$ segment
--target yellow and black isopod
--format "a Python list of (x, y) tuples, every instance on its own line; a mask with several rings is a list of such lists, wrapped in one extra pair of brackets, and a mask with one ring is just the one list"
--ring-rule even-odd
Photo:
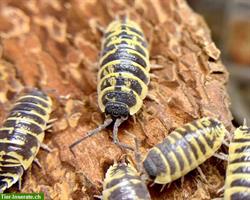
[(106, 116), (104, 123), (97, 128), (91, 131), (84, 137), (69, 146), (71, 150), (72, 148), (83, 140), (97, 133), (108, 126), (114, 121), (113, 136), (114, 143), (122, 147), (129, 148), (128, 146), (119, 142), (117, 134), (118, 134), (118, 128), (122, 122), (126, 120), (131, 115), (137, 113), (142, 106), (143, 100), (146, 96), (148, 92), (149, 76), (149, 55), (145, 38), (141, 28), (133, 21), (126, 18), (122, 19), (116, 20), (109, 25), (106, 30), (102, 46), (101, 57), (99, 65), (98, 82), (98, 103), (101, 110)]
[(154, 183), (162, 184), (166, 184), (171, 182), (185, 175), (192, 170), (196, 168), (210, 157), (214, 155), (217, 150), (219, 149), (222, 144), (226, 134), (228, 133), (223, 124), (219, 121), (215, 119), (205, 117), (188, 123), (181, 127), (176, 129), (167, 136), (163, 141), (152, 148), (147, 154), (143, 162), (143, 166), (147, 174), (150, 178), (154, 180)]
[(51, 112), (52, 102), (50, 98), (44, 93), (36, 89), (32, 89), (25, 92), (24, 95), (20, 96), (14, 104), (7, 118), (0, 129), (0, 192), (2, 192), (17, 182), (19, 182), (19, 187), (20, 189), (21, 179), (23, 173), (31, 164), (35, 158), (41, 145), (44, 138), (44, 132), (46, 129), (47, 124), (49, 120), (49, 116)]
[(122, 162), (120, 163), (116, 163), (110, 167), (109, 168), (105, 176), (103, 187), (102, 199), (105, 200), (136, 200), (151, 200), (150, 195), (144, 182), (141, 178), (140, 175), (134, 167), (129, 163)]
[(228, 164), (227, 168), (225, 185), (224, 198), (226, 200), (250, 200), (250, 128), (244, 125), (236, 129), (234, 133), (233, 138), (229, 146), (229, 151)]

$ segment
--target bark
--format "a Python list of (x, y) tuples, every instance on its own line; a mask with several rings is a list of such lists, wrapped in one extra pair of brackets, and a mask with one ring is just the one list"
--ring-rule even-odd
[[(150, 45), (150, 57), (152, 65), (152, 76), (149, 88), (150, 98), (145, 99), (143, 108), (136, 114), (135, 121), (131, 118), (123, 124), (119, 130), (119, 138), (123, 142), (134, 146), (133, 138), (124, 132), (126, 130), (136, 135), (142, 142), (140, 150), (143, 156), (154, 145), (159, 142), (175, 128), (185, 123), (204, 116), (218, 117), (230, 131), (232, 117), (228, 108), (229, 100), (226, 90), (225, 85), (228, 80), (228, 74), (220, 59), (220, 52), (211, 39), (210, 32), (204, 20), (190, 9), (184, 0), (161, 0), (91, 1), (71, 0), (67, 1), (51, 0), (38, 1), (34, 0), (21, 1), (13, 0), (0, 0), (0, 35), (1, 39), (0, 50), (1, 59), (0, 70), (0, 80), (1, 120), (6, 115), (8, 107), (22, 87), (38, 87), (46, 91), (53, 89), (50, 93), (54, 101), (54, 111), (51, 116), (58, 119), (54, 124), (52, 133), (47, 133), (45, 141), (54, 151), (50, 154), (40, 149), (38, 156), (43, 168), (38, 168), (34, 163), (24, 176), (22, 192), (45, 192), (46, 199), (93, 199), (93, 195), (98, 194), (102, 191), (101, 182), (107, 169), (114, 161), (119, 159), (123, 153), (112, 141), (110, 137), (111, 129), (107, 129), (94, 137), (88, 139), (75, 148), (76, 157), (69, 151), (68, 146), (74, 141), (104, 121), (104, 116), (100, 111), (97, 104), (96, 84), (98, 55), (100, 51), (102, 36), (100, 28), (105, 28), (116, 16), (126, 14), (142, 26)], [(202, 180), (196, 170), (186, 175), (183, 185), (178, 180), (160, 193), (160, 186), (149, 187), (153, 199), (210, 199), (217, 196), (216, 192), (224, 184), (225, 162), (212, 158), (201, 165), (207, 179), (207, 184)], [(60, 95), (68, 98), (59, 98)], [(16, 191), (15, 187), (10, 191)]]

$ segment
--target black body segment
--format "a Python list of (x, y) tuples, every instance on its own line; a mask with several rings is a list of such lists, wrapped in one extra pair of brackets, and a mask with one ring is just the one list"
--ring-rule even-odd
[(30, 166), (36, 155), (44, 138), (44, 134), (51, 110), (52, 103), (50, 98), (44, 93), (36, 89), (32, 89), (25, 93), (17, 99), (5, 121), (0, 129), (0, 192), (2, 192), (20, 180), (24, 170), (26, 170)]
[(101, 79), (105, 76), (111, 73), (114, 73), (125, 72), (129, 73), (143, 81), (146, 85), (150, 82), (149, 81), (148, 75), (144, 68), (143, 69), (140, 65), (136, 65), (135, 63), (125, 60), (118, 60), (112, 62), (112, 65), (109, 64), (105, 65), (100, 69), (99, 74), (100, 79)]

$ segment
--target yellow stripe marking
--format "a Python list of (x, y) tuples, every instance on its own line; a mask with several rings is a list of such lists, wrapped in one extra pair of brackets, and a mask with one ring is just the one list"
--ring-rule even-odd
[[(101, 76), (102, 73), (103, 75), (103, 77), (102, 78), (112, 73), (128, 73), (138, 78), (136, 75), (132, 74), (132, 72), (124, 71), (126, 70), (119, 72), (115, 72), (115, 65), (120, 63), (122, 61), (118, 60), (114, 60), (116, 61), (111, 63), (113, 64), (110, 64), (110, 62), (99, 70), (98, 75), (98, 82), (100, 82)], [(148, 85), (150, 77), (149, 79), (149, 74), (143, 67), (143, 70), (142, 70), (145, 75), (147, 80), (148, 80), (146, 83), (142, 82), (146, 85)]]
[[(142, 183), (141, 181), (136, 179), (131, 179), (133, 180), (125, 180), (114, 186), (110, 188), (106, 189), (104, 189), (102, 198), (105, 200), (106, 199), (108, 200), (112, 193), (113, 192), (118, 189), (121, 188), (121, 189), (127, 186), (128, 185)], [(135, 195), (136, 197), (136, 193), (134, 193), (134, 197)], [(133, 193), (131, 194), (129, 195), (131, 196)], [(133, 191), (132, 189), (131, 192)]]
[[(201, 164), (205, 160), (210, 157), (214, 154), (215, 150), (210, 148), (210, 147), (207, 143), (206, 139), (204, 138), (207, 136), (203, 136), (202, 129), (205, 127), (201, 126), (200, 121), (198, 121), (197, 124), (199, 124), (198, 127), (195, 127), (195, 126), (190, 123), (189, 124), (190, 129), (192, 126), (194, 130), (196, 128), (196, 132), (198, 137), (199, 136), (198, 138), (200, 141), (205, 147), (205, 154), (202, 154), (202, 155), (198, 161), (198, 164)], [(204, 135), (208, 134), (206, 131)]]
[[(139, 179), (139, 174), (136, 170), (132, 165), (128, 163), (126, 167), (126, 173), (125, 170), (119, 169), (119, 168), (118, 164), (115, 164), (110, 167), (106, 173), (104, 182), (103, 186), (105, 190), (106, 189), (108, 184), (112, 181), (116, 179), (121, 179), (125, 177), (126, 175), (138, 177)], [(133, 180), (135, 179), (130, 179)]]
[(23, 99), (27, 98), (31, 98), (36, 99), (48, 105), (48, 107), (52, 106), (52, 99), (51, 101), (50, 97), (47, 96), (48, 100), (46, 100), (40, 97), (31, 95), (24, 95), (26, 96), (22, 96), (18, 98), (17, 102)]
[(174, 135), (175, 133), (177, 137), (181, 139), (186, 141), (187, 145), (188, 148), (187, 149), (186, 147), (184, 151), (184, 149), (182, 146), (180, 152), (181, 156), (186, 158), (186, 154), (185, 151), (186, 149), (187, 153), (190, 155), (191, 159), (191, 166), (189, 163), (187, 159), (185, 159), (185, 163), (186, 163), (188, 164), (184, 164), (184, 170), (182, 170), (186, 173), (187, 171), (191, 171), (191, 168), (192, 170), (194, 166), (197, 166), (197, 163), (196, 158), (194, 152), (193, 152), (191, 147), (189, 143), (189, 141), (185, 140), (184, 136), (182, 135), (178, 132), (174, 132)]
[(0, 168), (1, 166), (4, 167), (14, 167), (23, 166), (19, 163), (21, 162), (16, 163), (12, 163), (6, 164), (4, 163), (3, 165), (0, 161)]
[(2, 159), (4, 158), (0, 156), (0, 165), (2, 161), (7, 162), (13, 163), (14, 164), (18, 164), (19, 163), (18, 160), (14, 159)]
[(26, 123), (33, 124), (39, 127), (43, 130), (46, 128), (46, 125), (40, 124), (35, 121), (32, 119), (24, 117), (25, 118), (17, 117), (10, 117), (5, 121), (9, 121), (11, 120), (17, 122), (15, 123), (19, 123), (21, 122)]
[(171, 182), (172, 180), (172, 178), (170, 172), (170, 168), (169, 164), (166, 159), (165, 157), (160, 150), (161, 149), (156, 148), (158, 147), (154, 147), (149, 151), (155, 151), (156, 154), (157, 152), (158, 156), (159, 154), (164, 164), (166, 169), (166, 173), (162, 173), (155, 178), (154, 182), (160, 184), (166, 184)]
[[(102, 72), (105, 70), (107, 71), (107, 74), (112, 73), (115, 71), (110, 69), (108, 70), (106, 69), (111, 67), (111, 66), (115, 67), (115, 65), (122, 63), (122, 59), (120, 60), (114, 60), (107, 63), (101, 67), (98, 73), (98, 80), (100, 80)], [(142, 71), (143, 71), (149, 81), (150, 77), (149, 74), (150, 66), (147, 66), (147, 68), (145, 68), (137, 63), (133, 61), (129, 61), (131, 64), (132, 65), (137, 68), (138, 68)]]
[[(239, 168), (245, 168), (250, 167), (250, 161), (244, 161), (236, 163), (231, 163), (233, 160), (242, 158), (244, 156), (249, 156), (249, 152), (243, 151), (244, 152), (235, 153), (236, 149), (243, 147), (250, 144), (250, 142), (246, 142), (242, 143), (233, 141), (236, 139), (248, 139), (249, 135), (247, 130), (242, 130), (242, 126), (238, 128), (237, 128), (234, 133), (234, 138), (229, 147), (229, 163), (227, 168), (226, 175), (225, 188), (224, 199), (230, 199), (231, 195), (235, 193), (241, 192), (248, 193), (249, 193), (250, 196), (250, 188), (241, 186), (231, 186), (231, 183), (235, 180), (239, 179), (244, 180), (249, 180), (250, 178), (250, 174), (242, 173), (232, 173)], [(248, 127), (243, 127), (246, 128)]]
[[(26, 111), (26, 112), (34, 115), (37, 116), (46, 122), (48, 122), (49, 118), (49, 114), (51, 113), (51, 109), (49, 108), (47, 109), (45, 109), (46, 115), (42, 115), (37, 112), (33, 110), (29, 111)], [(20, 112), (17, 110), (15, 110), (15, 112)], [(21, 116), (20, 117), (21, 119)]]
[[(234, 142), (230, 143), (230, 153), (232, 153), (236, 151), (238, 149), (243, 148), (248, 146), (249, 151), (250, 149), (250, 140), (249, 142), (237, 143), (232, 143)], [(243, 150), (246, 151), (246, 149)]]
[(143, 51), (146, 55), (144, 56), (148, 59), (149, 59), (149, 55), (148, 51), (138, 40), (134, 39), (122, 38), (118, 38), (118, 37), (114, 39), (110, 41), (108, 41), (110, 42), (106, 44), (105, 48), (106, 48), (112, 45), (116, 45), (116, 44), (118, 45), (123, 43), (121, 42), (126, 42), (128, 46), (137, 51), (135, 48), (137, 46), (139, 46)]
[[(182, 171), (181, 168), (180, 164), (174, 152), (171, 150), (170, 152), (169, 150), (168, 156), (171, 157), (175, 165), (175, 173), (170, 176), (172, 176), (172, 180), (174, 180), (181, 176)], [(188, 162), (185, 155), (182, 154), (181, 153), (180, 149), (182, 149), (177, 147), (176, 149), (177, 153), (181, 154), (181, 155), (182, 159), (184, 163), (184, 166), (188, 164)], [(176, 139), (172, 137), (173, 133), (171, 133), (168, 137), (168, 138), (171, 142), (171, 144), (175, 144), (176, 143)]]
[(44, 138), (45, 133), (44, 132), (44, 131), (41, 133), (37, 135), (30, 131), (21, 127), (19, 128), (15, 128), (11, 127), (7, 128), (8, 127), (2, 127), (1, 129), (0, 127), (0, 131), (2, 130), (6, 130), (11, 132), (11, 134), (14, 130), (19, 132), (25, 135), (28, 134), (33, 136), (38, 139), (38, 141), (42, 142)]
[(249, 193), (250, 195), (250, 188), (242, 187), (231, 187), (233, 188), (226, 189), (224, 193), (224, 200), (229, 200), (231, 199), (231, 195), (239, 192)]
[(17, 138), (13, 138), (10, 140), (6, 138), (4, 139), (0, 139), (0, 143), (1, 145), (10, 144), (16, 144), (22, 146), (26, 144), (25, 141), (21, 140)]
[(9, 178), (3, 178), (2, 181), (7, 183), (8, 186), (5, 188), (9, 188), (10, 187), (17, 182), (17, 181), (20, 177), (17, 175), (13, 175), (12, 177), (16, 180), (13, 180)]
[[(236, 159), (238, 159), (244, 156), (249, 157), (249, 152), (242, 152), (240, 153), (233, 153), (229, 154), (229, 162), (231, 162), (235, 160)], [(249, 160), (248, 162), (250, 162)]]
[[(45, 116), (48, 115), (50, 114), (46, 111), (50, 109), (44, 107), (40, 104), (37, 104), (29, 102), (25, 102), (26, 104), (33, 105), (40, 108), (41, 109), (45, 112)], [(24, 104), (24, 102), (16, 102), (14, 105), (14, 106)], [(32, 107), (32, 111), (39, 114), (34, 107), (34, 110)]]
[(181, 155), (182, 161), (183, 159), (184, 165), (183, 170), (180, 170), (179, 174), (178, 172), (178, 178), (190, 171), (194, 168), (197, 167), (197, 163), (195, 162), (195, 158), (193, 152), (191, 151), (189, 146), (188, 145), (188, 149), (185, 149), (190, 156), (191, 158), (191, 165), (188, 160), (185, 152), (183, 148), (184, 147), (179, 146), (176, 148), (177, 152)]
[(11, 173), (7, 172), (5, 173), (1, 173), (0, 176), (2, 176), (13, 177), (14, 174), (15, 176), (15, 173)]
[[(98, 86), (98, 93), (102, 92), (101, 91), (101, 86), (103, 83), (105, 81), (112, 77), (114, 81), (110, 83), (112, 87), (113, 86), (116, 86), (116, 80), (118, 77), (122, 77), (127, 79), (134, 80), (138, 82), (142, 89), (141, 94), (138, 94), (142, 100), (143, 99), (147, 96), (148, 91), (148, 87), (147, 86), (143, 81), (132, 74), (125, 72), (118, 72), (116, 73), (111, 73), (105, 76), (99, 81)], [(128, 81), (127, 85), (123, 85), (126, 87), (131, 89), (133, 88), (130, 88), (130, 82)]]
[(32, 154), (28, 159), (23, 159), (25, 158), (21, 155), (15, 152), (11, 151), (6, 154), (6, 152), (0, 152), (0, 155), (8, 155), (13, 157), (19, 160), (19, 161), (22, 165), (25, 171), (29, 166), (30, 166), (36, 156), (36, 154), (37, 154), (40, 147), (34, 147), (31, 149), (29, 150), (33, 153)]
[[(126, 51), (127, 53), (133, 55), (131, 54), (135, 54), (141, 58), (146, 64), (145, 68), (146, 67), (149, 66), (149, 60), (147, 58), (137, 51), (130, 49), (126, 49)], [(108, 57), (113, 54), (118, 50), (116, 49), (114, 49), (112, 50), (107, 53), (101, 58), (99, 66), (100, 65), (101, 65), (104, 60)]]
[(146, 45), (148, 44), (145, 38), (142, 36), (134, 32), (130, 33), (128, 32), (132, 32), (128, 29), (124, 30), (125, 29), (116, 29), (118, 30), (113, 30), (111, 34), (111, 31), (109, 36), (108, 34), (108, 37), (104, 38), (104, 41), (102, 43), (102, 50), (103, 48), (105, 43), (108, 39), (111, 40), (114, 38), (111, 39), (111, 37), (121, 37), (118, 35), (122, 32), (125, 32), (133, 36), (133, 37), (137, 37), (138, 42), (145, 43)]
[[(232, 187), (230, 186), (232, 182), (238, 179), (246, 180), (250, 180), (250, 174), (242, 173), (239, 173), (235, 174), (231, 174), (231, 175), (227, 177), (227, 180), (225, 186), (227, 188)], [(234, 185), (233, 187), (235, 187)]]
[[(244, 167), (250, 167), (250, 162), (241, 162), (239, 163), (229, 163), (228, 167), (227, 168), (227, 175), (229, 175), (234, 171), (239, 168), (242, 167), (246, 168)], [(229, 172), (230, 174), (228, 174)]]

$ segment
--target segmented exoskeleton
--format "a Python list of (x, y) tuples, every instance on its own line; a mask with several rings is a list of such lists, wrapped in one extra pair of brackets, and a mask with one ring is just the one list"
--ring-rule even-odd
[(124, 163), (116, 163), (109, 168), (106, 174), (104, 181), (102, 197), (103, 200), (151, 200), (150, 195), (145, 184), (142, 180), (139, 173), (137, 171), (131, 164), (123, 162)]
[(225, 185), (224, 200), (250, 200), (250, 128), (245, 125), (238, 128), (237, 128), (235, 132), (232, 140), (229, 146), (229, 153), (228, 164), (227, 168)]
[(123, 20), (117, 20), (111, 23), (106, 30), (102, 47), (101, 57), (99, 65), (100, 69), (98, 75), (98, 103), (102, 112), (105, 112), (106, 118), (105, 122), (96, 129), (91, 131), (83, 138), (77, 141), (70, 146), (71, 148), (79, 143), (83, 140), (95, 134), (109, 125), (114, 121), (113, 136), (114, 143), (120, 146), (129, 148), (127, 145), (120, 143), (117, 136), (118, 128), (122, 122), (126, 120), (129, 115), (133, 115), (142, 107), (143, 99), (147, 96), (149, 80), (149, 55), (144, 35), (139, 25), (125, 17)]
[(149, 151), (144, 160), (143, 163), (144, 168), (149, 177), (153, 179), (155, 183), (162, 184), (166, 184), (171, 182), (183, 176), (192, 170), (196, 168), (215, 153), (221, 145), (227, 132), (223, 124), (219, 121), (211, 118), (205, 117), (192, 122), (188, 123), (181, 127), (176, 129), (172, 132), (160, 143), (155, 146)]
[(0, 129), (0, 192), (2, 192), (17, 182), (21, 183), (21, 178), (23, 173), (31, 164), (35, 158), (37, 153), (44, 138), (44, 134), (51, 110), (52, 103), (50, 98), (44, 93), (36, 89), (32, 89), (23, 95), (19, 97), (15, 103), (3, 125)]

